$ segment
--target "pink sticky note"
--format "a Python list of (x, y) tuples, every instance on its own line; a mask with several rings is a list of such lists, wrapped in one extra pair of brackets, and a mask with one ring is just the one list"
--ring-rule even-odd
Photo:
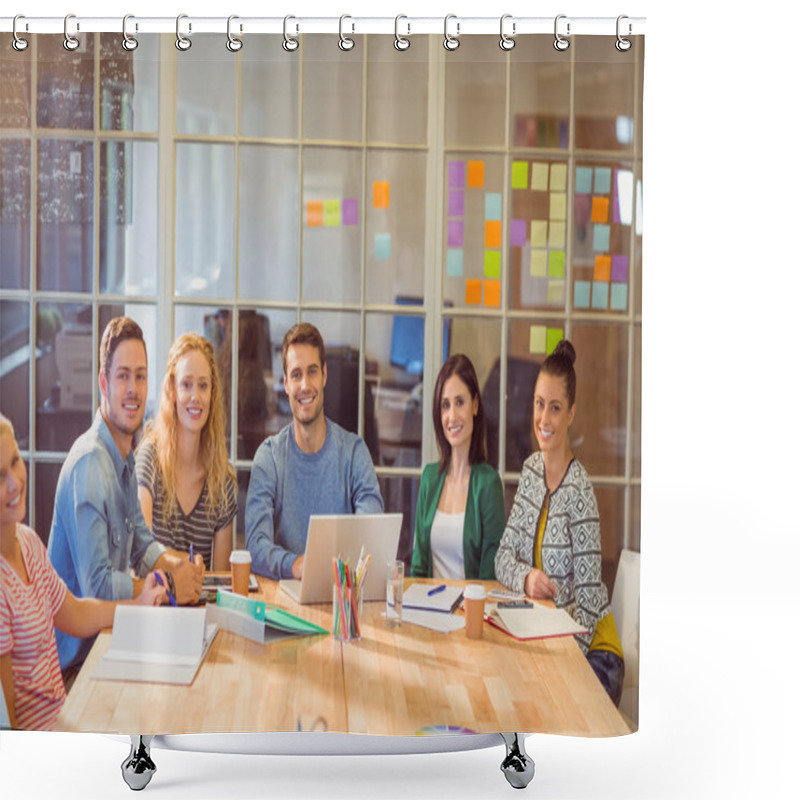
[(346, 198), (342, 200), (341, 211), (342, 225), (358, 225), (358, 199), (354, 198)]
[(451, 189), (449, 192), (448, 215), (452, 217), (464, 217), (464, 191), (459, 189)]
[(512, 219), (510, 225), (510, 246), (524, 246), (526, 241), (526, 220)]
[(464, 237), (463, 230), (463, 222), (459, 220), (450, 220), (448, 223), (448, 246), (459, 248), (463, 246), (463, 241)]
[(463, 188), (465, 184), (465, 165), (463, 161), (451, 161), (448, 166), (449, 186), (451, 188)]
[(628, 279), (628, 256), (624, 255), (613, 255), (611, 258), (611, 271), (610, 275), (611, 281), (621, 283), (626, 283)]

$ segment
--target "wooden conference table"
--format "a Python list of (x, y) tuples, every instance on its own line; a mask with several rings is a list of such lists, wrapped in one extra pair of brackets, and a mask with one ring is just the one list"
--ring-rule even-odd
[[(323, 720), (328, 731), (408, 736), (431, 726), (461, 727), (481, 733), (538, 732), (584, 736), (615, 736), (630, 732), (572, 637), (520, 642), (485, 623), (482, 640), (468, 640), (463, 629), (445, 635), (408, 623), (390, 629), (381, 615), (385, 602), (364, 603), (361, 641), (340, 643), (330, 635), (304, 636), (262, 645), (220, 629), (191, 686), (97, 680), (89, 677), (110, 643), (110, 632), (101, 633), (71, 690), (56, 724), (56, 730), (124, 734), (162, 734), (290, 731), (320, 729)], [(332, 604), (299, 605), (271, 581), (259, 577), (260, 597), (331, 631)], [(487, 589), (500, 585), (487, 581)]]

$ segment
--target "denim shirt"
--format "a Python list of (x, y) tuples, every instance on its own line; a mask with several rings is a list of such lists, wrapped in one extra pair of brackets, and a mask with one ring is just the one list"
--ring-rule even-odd
[[(166, 550), (152, 535), (142, 515), (138, 498), (134, 456), (132, 451), (123, 459), (99, 410), (91, 427), (75, 441), (62, 468), (57, 485), (53, 519), (48, 546), (48, 555), (55, 568), (75, 597), (93, 597), (109, 600), (131, 599), (134, 594), (130, 567), (143, 578)], [(56, 630), (59, 658), (62, 669), (83, 663), (95, 638), (76, 639)]]

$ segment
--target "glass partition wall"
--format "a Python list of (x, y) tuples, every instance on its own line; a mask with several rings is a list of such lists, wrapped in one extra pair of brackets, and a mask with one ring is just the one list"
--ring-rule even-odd
[(46, 541), (59, 467), (76, 436), (89, 427), (97, 402), (97, 348), (106, 321), (121, 312), (136, 318), (145, 330), (150, 364), (148, 412), (154, 411), (171, 341), (185, 331), (201, 332), (214, 343), (222, 375), (231, 457), (240, 480), (237, 542), (243, 543), (244, 503), (252, 457), (259, 443), (291, 419), (282, 383), (281, 340), (298, 319), (318, 325), (328, 345), (327, 415), (364, 437), (375, 463), (387, 509), (405, 513), (400, 555), (410, 561), (418, 478), (424, 464), (437, 458), (430, 401), (438, 367), (449, 353), (465, 352), (477, 367), (487, 414), (489, 456), (505, 482), (509, 507), (523, 460), (536, 445), (531, 433), (532, 392), (540, 362), (564, 335), (577, 347), (578, 404), (572, 447), (594, 480), (601, 516), (605, 578), (611, 582), (620, 548), (639, 549), (641, 341), (642, 41), (620, 54), (609, 37), (576, 37), (566, 53), (555, 52), (550, 37), (519, 37), (513, 52), (500, 51), (495, 36), (464, 36), (457, 51), (445, 52), (438, 37), (415, 37), (409, 51), (397, 52), (390, 36), (360, 37), (353, 51), (340, 52), (335, 35), (305, 36), (297, 53), (287, 55), (278, 36), (251, 36), (237, 56), (226, 51), (224, 35), (195, 35), (190, 51), (178, 53), (172, 36), (140, 36), (137, 50), (124, 52), (116, 34), (83, 35), (78, 53), (65, 52), (59, 36), (33, 36), (27, 52), (14, 52), (8, 36), (0, 38), (0, 168), (0, 291), (0, 405), (13, 422), (30, 474), (29, 521)]

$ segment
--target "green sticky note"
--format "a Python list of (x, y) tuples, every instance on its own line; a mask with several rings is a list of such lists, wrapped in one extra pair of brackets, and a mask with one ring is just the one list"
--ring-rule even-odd
[(456, 248), (448, 248), (447, 252), (446, 269), (446, 275), (453, 277), (463, 277), (463, 250)]
[(554, 351), (556, 346), (563, 338), (563, 329), (559, 328), (552, 329), (548, 327), (546, 337), (546, 355), (550, 355)]
[(563, 163), (552, 164), (550, 168), (550, 191), (566, 192), (567, 169), (567, 165)]
[(486, 250), (484, 256), (484, 277), (489, 278), (500, 278), (501, 270), (501, 252), (494, 250)]
[(574, 304), (575, 308), (590, 308), (591, 296), (591, 281), (575, 281), (574, 286)]
[(546, 277), (547, 271), (547, 251), (545, 250), (531, 249), (530, 274), (533, 277)]
[(528, 189), (528, 163), (524, 161), (516, 161), (512, 163), (512, 189)]
[(563, 249), (566, 245), (566, 223), (559, 221), (553, 221), (550, 223), (549, 234), (549, 239), (548, 243), (550, 248)]
[(535, 220), (531, 222), (531, 247), (547, 247), (547, 237), (548, 223), (545, 221)]
[(548, 177), (549, 167), (547, 163), (535, 162), (532, 164), (531, 183), (531, 190), (536, 191), (547, 191), (548, 185)]
[(546, 341), (547, 331), (545, 326), (531, 325), (530, 327), (529, 340), (529, 353), (536, 354), (544, 353), (546, 348)]
[(547, 297), (547, 303), (554, 303), (563, 304), (565, 295), (565, 282), (562, 280), (551, 280), (548, 282)]
[(340, 226), (341, 222), (341, 205), (340, 200), (336, 199), (337, 200), (323, 200), (323, 225), (331, 227), (336, 226)]
[(549, 215), (551, 220), (566, 220), (566, 193), (560, 192), (550, 192), (550, 213)]
[(378, 260), (388, 260), (391, 256), (391, 233), (376, 233), (374, 239), (374, 246), (375, 258)]
[(621, 283), (611, 283), (610, 308), (613, 311), (627, 311), (627, 284)]
[(565, 253), (562, 251), (550, 251), (548, 261), (548, 274), (550, 278), (563, 278), (565, 271)]

